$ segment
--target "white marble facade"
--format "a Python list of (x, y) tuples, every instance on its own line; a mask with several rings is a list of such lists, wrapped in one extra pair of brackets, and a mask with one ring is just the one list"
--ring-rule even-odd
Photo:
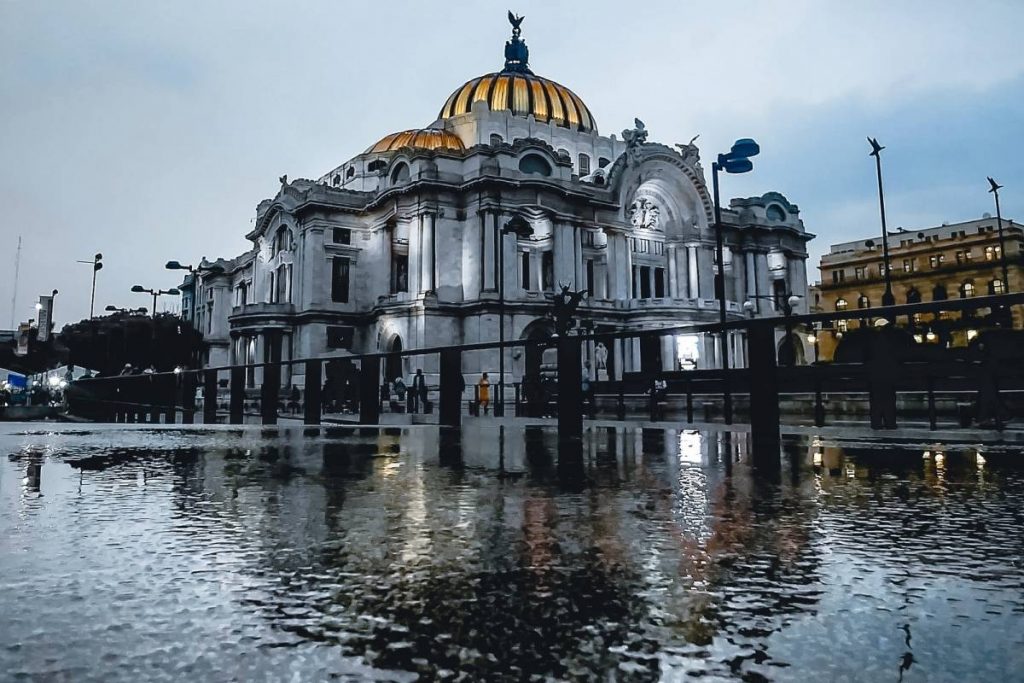
[[(280, 192), (258, 205), (250, 252), (220, 263), (225, 272), (201, 275), (187, 295), (202, 314), (211, 365), (264, 361), (280, 352), (281, 358), (305, 358), (494, 341), (499, 338), (499, 286), (504, 286), (506, 339), (547, 336), (552, 293), (562, 284), (591, 290), (579, 311), (599, 329), (650, 331), (689, 322), (716, 322), (713, 207), (696, 146), (649, 143), (642, 123), (618, 136), (600, 134), (587, 107), (570, 90), (529, 72), (518, 30), (506, 46), (506, 70), (468, 82), (451, 96), (437, 119), (426, 128), (388, 137), (316, 180), (282, 178)], [(806, 233), (796, 207), (777, 192), (733, 201), (723, 209), (728, 315), (742, 318), (744, 301), (755, 301), (758, 315), (780, 315), (766, 297), (806, 293)], [(644, 370), (717, 366), (717, 340), (668, 336), (615, 343), (611, 349), (588, 349), (588, 367), (596, 378), (600, 363), (609, 376)], [(484, 371), (497, 383), (497, 352), (465, 353), (463, 370), (469, 384)], [(387, 367), (388, 374), (410, 375), (418, 367), (434, 377), (438, 358), (427, 356)], [(506, 382), (519, 381), (526, 370), (530, 354), (508, 353)], [(533, 235), (501, 234), (514, 215), (526, 219)], [(732, 350), (742, 351), (742, 339), (736, 338)], [(299, 370), (287, 379), (302, 384)], [(498, 90), (503, 75), (510, 92)]]

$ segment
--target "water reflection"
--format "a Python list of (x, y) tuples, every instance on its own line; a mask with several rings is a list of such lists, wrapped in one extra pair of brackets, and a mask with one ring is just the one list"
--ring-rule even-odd
[[(932, 444), (909, 446), (793, 438), (783, 441), (781, 478), (755, 468), (744, 433), (602, 427), (589, 430), (576, 457), (566, 458), (552, 429), (478, 427), (461, 430), (337, 428), (56, 432), (0, 435), (9, 456), (0, 466), (0, 506), (23, 514), (0, 517), (0, 610), (14, 617), (0, 625), (0, 666), (18, 676), (143, 681), (188, 653), (190, 678), (454, 677), (457, 671), (473, 679), (714, 677), (744, 679), (912, 679), (942, 671), (961, 679), (1008, 678), (1021, 663), (1024, 478), (1013, 453)], [(839, 645), (851, 658), (833, 656)]]

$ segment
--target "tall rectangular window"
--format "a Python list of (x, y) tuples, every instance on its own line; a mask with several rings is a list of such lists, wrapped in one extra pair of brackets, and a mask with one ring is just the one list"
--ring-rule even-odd
[(859, 267), (855, 267), (855, 280), (864, 280), (866, 275), (865, 271), (865, 267), (861, 266)]
[(524, 251), (521, 255), (521, 283), (522, 289), (529, 291), (531, 289), (530, 270), (530, 252)]
[(584, 154), (579, 154), (579, 176), (586, 176), (590, 174), (590, 159), (588, 155)]
[(656, 267), (654, 270), (654, 294), (655, 298), (661, 298), (665, 296), (665, 274), (664, 269), (660, 267)]
[(348, 258), (342, 257), (334, 257), (332, 260), (332, 302), (347, 303), (349, 300), (350, 263)]
[(640, 285), (640, 299), (647, 299), (651, 298), (650, 266), (641, 266), (639, 275)]
[(554, 274), (553, 253), (550, 251), (544, 251), (542, 254), (542, 261), (541, 265), (542, 271), (542, 288), (546, 291), (552, 291), (554, 288)]
[(391, 293), (408, 292), (408, 256), (405, 254), (395, 254), (392, 256), (391, 275)]

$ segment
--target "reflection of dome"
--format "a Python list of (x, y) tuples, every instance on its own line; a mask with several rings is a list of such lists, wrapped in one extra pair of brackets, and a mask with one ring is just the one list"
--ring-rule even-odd
[(466, 149), (460, 138), (455, 134), (445, 130), (427, 128), (429, 129), (414, 129), (391, 134), (386, 136), (366, 150), (365, 154), (392, 152), (404, 147), (431, 150), (441, 148), (460, 150)]
[(514, 115), (526, 116), (532, 114), (538, 121), (549, 122), (559, 126), (586, 132), (596, 132), (596, 124), (588, 108), (577, 95), (567, 88), (555, 82), (528, 72), (505, 71), (489, 74), (470, 80), (453, 92), (441, 110), (439, 118), (445, 119), (470, 112), (474, 102), (483, 101), (487, 103), (491, 111), (510, 111)]

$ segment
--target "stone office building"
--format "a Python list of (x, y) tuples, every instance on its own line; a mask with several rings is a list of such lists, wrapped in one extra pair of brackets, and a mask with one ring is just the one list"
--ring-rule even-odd
[[(620, 138), (601, 134), (589, 108), (573, 90), (532, 72), (517, 20), (506, 46), (503, 69), (467, 80), (452, 91), (429, 126), (388, 135), (315, 180), (281, 180), (280, 192), (258, 204), (255, 225), (246, 236), (253, 249), (196, 278), (187, 294), (204, 317), (211, 365), (389, 351), (498, 340), (500, 301), (505, 300), (505, 339), (544, 338), (551, 334), (551, 297), (561, 284), (590, 291), (578, 314), (597, 330), (634, 330), (652, 334), (585, 351), (594, 378), (638, 371), (717, 366), (717, 337), (657, 335), (656, 329), (693, 322), (716, 322), (713, 205), (695, 144), (669, 146), (652, 142), (640, 120)], [(742, 303), (754, 301), (756, 315), (775, 315), (780, 297), (806, 293), (806, 233), (797, 208), (778, 192), (733, 201), (724, 210), (726, 295), (731, 319), (748, 315)], [(497, 384), (498, 354), (480, 352), (463, 357), (467, 384), (486, 371)], [(389, 361), (385, 370), (389, 378), (423, 367), (429, 378), (436, 370), (436, 357)], [(505, 382), (517, 381), (541, 359), (509, 351)], [(522, 235), (503, 229), (517, 215), (530, 226)], [(737, 359), (744, 343), (740, 332), (730, 341)]]
[[(1024, 265), (1021, 261), (1022, 226), (1003, 218), (1003, 227), (1008, 283), (1002, 275), (1003, 255), (998, 233), (997, 219), (986, 214), (982, 218), (920, 230), (901, 230), (888, 235), (892, 287), (896, 304), (916, 303), (1023, 291), (1024, 285)], [(865, 323), (854, 316), (857, 310), (881, 306), (885, 285), (883, 253), (880, 237), (867, 238), (833, 245), (820, 261), (821, 282), (812, 288), (813, 309), (820, 312), (851, 311), (851, 319), (836, 321), (817, 334), (819, 360), (831, 360), (843, 335)], [(912, 319), (898, 318), (896, 323), (910, 326), (918, 343), (957, 347), (966, 346), (987, 324), (978, 316), (963, 317), (954, 312), (946, 312), (937, 321), (931, 315), (919, 314)], [(1020, 311), (1013, 308), (1013, 327), (1020, 330), (1023, 322)]]

